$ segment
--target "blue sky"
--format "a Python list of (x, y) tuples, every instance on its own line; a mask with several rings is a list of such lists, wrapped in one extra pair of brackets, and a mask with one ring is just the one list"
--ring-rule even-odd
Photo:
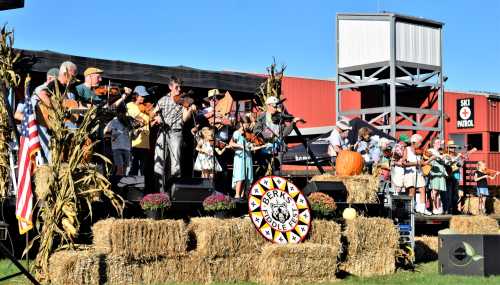
[(355, 1), (311, 0), (307, 1), (263, 0), (171, 1), (89, 0), (83, 1), (25, 0), (25, 8), (0, 12), (0, 21), (15, 29), (16, 47), (37, 50), (49, 50), (84, 56), (172, 66), (181, 65), (204, 69), (263, 72), (275, 56), (279, 62), (287, 65), (287, 75), (317, 78), (335, 78), (335, 14), (342, 12), (375, 12), (383, 10), (427, 18), (444, 22), (444, 70), (449, 79), (446, 83), (446, 88), (456, 90), (479, 90), (500, 92), (500, 0), (471, 1), (461, 0), (361, 0)]

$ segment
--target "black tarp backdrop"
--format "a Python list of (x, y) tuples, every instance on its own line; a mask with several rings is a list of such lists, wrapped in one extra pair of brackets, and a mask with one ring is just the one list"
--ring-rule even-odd
[[(377, 135), (382, 138), (383, 137), (396, 142), (396, 139), (373, 126), (367, 122), (359, 118), (355, 118), (349, 121), (352, 128), (348, 135), (349, 144), (354, 144), (357, 140), (359, 128), (366, 127), (372, 131), (372, 135)], [(329, 143), (325, 140), (330, 136), (330, 132), (328, 132), (308, 141), (308, 145), (315, 155), (320, 163), (324, 163), (329, 161), (330, 157), (328, 153), (328, 147)], [(283, 164), (298, 164), (300, 165), (308, 163), (312, 163), (304, 145), (297, 145), (288, 149), (283, 158)]]

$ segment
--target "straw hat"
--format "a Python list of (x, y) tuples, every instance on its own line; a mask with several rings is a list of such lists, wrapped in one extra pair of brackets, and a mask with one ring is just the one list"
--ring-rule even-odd
[(220, 89), (211, 89), (208, 92), (208, 96), (206, 97), (210, 99), (215, 96), (216, 99), (224, 97), (224, 93), (223, 95), (219, 90)]

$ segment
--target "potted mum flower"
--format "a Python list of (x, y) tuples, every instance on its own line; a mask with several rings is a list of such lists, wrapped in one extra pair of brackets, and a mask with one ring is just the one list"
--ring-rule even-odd
[(235, 202), (228, 196), (218, 192), (216, 192), (204, 199), (203, 204), (204, 210), (210, 213), (213, 213), (215, 217), (224, 218), (228, 216), (229, 211), (236, 208)]
[(311, 207), (314, 214), (319, 217), (324, 217), (324, 218), (333, 216), (337, 207), (335, 202), (333, 198), (321, 192), (314, 192), (308, 196), (309, 203)]
[(155, 220), (161, 219), (163, 216), (163, 212), (171, 207), (171, 202), (169, 196), (165, 193), (152, 193), (144, 196), (140, 202), (141, 207), (145, 212), (146, 216)]

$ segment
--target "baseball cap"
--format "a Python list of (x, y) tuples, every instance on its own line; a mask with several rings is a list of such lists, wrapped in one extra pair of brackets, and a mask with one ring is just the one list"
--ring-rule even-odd
[(408, 143), (410, 142), (410, 139), (408, 135), (406, 134), (402, 134), (399, 136), (399, 140), (403, 142)]
[(84, 76), (87, 76), (93, 74), (103, 73), (103, 70), (100, 69), (95, 67), (91, 67), (87, 68), (84, 72)]
[(147, 91), (145, 87), (140, 85), (135, 87), (133, 93), (134, 93), (142, 97), (145, 97), (150, 95)]
[(336, 122), (336, 127), (337, 127), (342, 130), (348, 130), (352, 129), (352, 128), (347, 121), (344, 120), (340, 120)]
[(265, 100), (266, 105), (273, 104), (278, 104), (279, 102), (278, 98), (274, 96), (269, 96), (266, 100), (266, 102)]
[(410, 141), (413, 143), (421, 142), (423, 139), (421, 135), (419, 134), (413, 134), (411, 137)]
[(50, 68), (47, 72), (47, 76), (58, 77), (59, 71), (59, 69), (57, 68)]

